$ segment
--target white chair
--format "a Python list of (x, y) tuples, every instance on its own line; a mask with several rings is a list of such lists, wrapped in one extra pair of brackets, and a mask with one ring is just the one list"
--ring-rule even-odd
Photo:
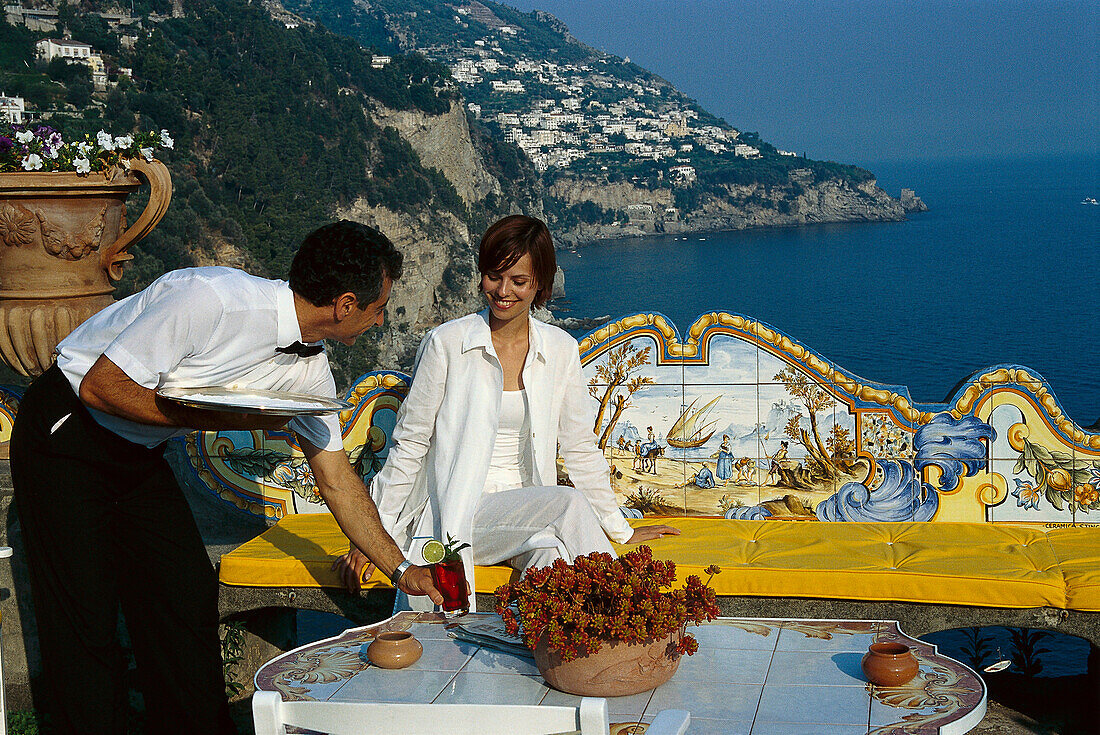
[[(579, 707), (562, 706), (462, 704), (389, 704), (338, 702), (283, 702), (277, 692), (257, 691), (253, 697), (253, 712), (256, 735), (284, 735), (289, 726), (335, 735), (608, 735), (609, 719), (606, 700), (601, 698), (582, 698)], [(690, 721), (689, 713), (677, 710), (664, 710), (650, 725), (646, 735), (684, 735)]]

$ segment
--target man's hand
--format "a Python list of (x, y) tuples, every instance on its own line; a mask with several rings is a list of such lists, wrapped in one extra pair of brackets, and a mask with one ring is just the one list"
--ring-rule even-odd
[(645, 526), (635, 529), (633, 535), (628, 539), (626, 543), (631, 544), (636, 544), (651, 540), (659, 539), (666, 535), (680, 535), (680, 530), (671, 526), (663, 525), (653, 525), (651, 526)]
[[(368, 561), (359, 550), (366, 549), (370, 554), (370, 561), (389, 576), (405, 559), (404, 554), (382, 525), (377, 509), (359, 475), (353, 471), (344, 451), (323, 451), (299, 436), (303, 451), (313, 471), (318, 490), (351, 542), (352, 549), (334, 563), (333, 568), (339, 570), (346, 587), (353, 593), (360, 587), (364, 572), (368, 570)], [(440, 604), (443, 598), (432, 582), (429, 567), (409, 566), (402, 576), (399, 585), (400, 589), (410, 595), (427, 595), (435, 604)]]
[(361, 588), (361, 584), (371, 577), (376, 567), (357, 547), (351, 546), (348, 552), (341, 556), (332, 564), (331, 569), (338, 572), (346, 590), (351, 594), (357, 594)]
[(435, 605), (442, 604), (443, 596), (434, 585), (429, 566), (410, 566), (399, 580), (399, 589), (409, 595), (427, 595)]

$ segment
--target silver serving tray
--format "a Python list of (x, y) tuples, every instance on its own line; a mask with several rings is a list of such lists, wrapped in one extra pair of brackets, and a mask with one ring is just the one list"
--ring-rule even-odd
[(353, 407), (348, 402), (321, 396), (289, 392), (253, 389), (238, 389), (219, 387), (201, 387), (193, 388), (165, 387), (157, 390), (157, 394), (164, 398), (189, 407), (242, 413), (287, 416), (318, 415), (340, 412)]

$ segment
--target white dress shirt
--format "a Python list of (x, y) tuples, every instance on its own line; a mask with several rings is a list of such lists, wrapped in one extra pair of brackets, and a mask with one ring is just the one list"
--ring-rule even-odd
[[(287, 347), (302, 338), (294, 306), (293, 293), (285, 281), (267, 280), (228, 267), (201, 267), (172, 271), (160, 277), (141, 292), (114, 303), (86, 320), (57, 346), (57, 363), (77, 395), (82, 379), (102, 353), (139, 385), (152, 389), (167, 387), (197, 388), (214, 386), (284, 391), (336, 397), (335, 385), (325, 352), (306, 358), (275, 352), (276, 347)], [(88, 408), (99, 424), (128, 440), (151, 448), (170, 438), (188, 433), (190, 428), (145, 425)], [(322, 450), (343, 451), (339, 420), (332, 414), (320, 417), (304, 416), (293, 419), (287, 427)]]
[[(387, 531), (408, 551), (428, 537), (444, 539), (448, 533), (465, 542), (472, 539), (472, 517), (485, 485), (501, 411), (504, 374), (492, 344), (487, 311), (450, 321), (427, 333), (419, 348), (410, 391), (399, 410), (386, 463), (372, 482), (372, 493)], [(535, 486), (556, 486), (556, 457), (559, 450), (573, 484), (585, 494), (608, 537), (623, 543), (634, 533), (620, 511), (609, 481), (609, 468), (601, 451), (597, 448), (592, 426), (595, 409), (584, 382), (577, 342), (563, 330), (532, 319), (530, 323), (530, 346), (522, 372), (529, 413), (531, 461)], [(472, 580), (472, 558), (469, 548), (463, 552), (468, 577)]]

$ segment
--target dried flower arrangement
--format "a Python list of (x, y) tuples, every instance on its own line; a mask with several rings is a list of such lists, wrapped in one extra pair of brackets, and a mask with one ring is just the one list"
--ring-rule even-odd
[[(600, 552), (578, 557), (570, 564), (560, 559), (547, 567), (527, 570), (521, 579), (497, 588), (497, 610), (511, 635), (521, 635), (526, 645), (533, 650), (545, 634), (549, 649), (557, 651), (563, 661), (569, 661), (598, 651), (605, 641), (617, 639), (629, 643), (642, 643), (665, 637), (691, 623), (698, 624), (718, 617), (717, 598), (709, 582), (721, 569), (713, 564), (704, 570), (709, 576), (705, 585), (696, 574), (689, 576), (683, 588), (671, 589), (676, 582), (675, 563), (653, 558), (651, 549), (644, 545), (617, 558)], [(685, 632), (677, 642), (677, 651), (691, 655), (699, 648), (694, 637)]]

